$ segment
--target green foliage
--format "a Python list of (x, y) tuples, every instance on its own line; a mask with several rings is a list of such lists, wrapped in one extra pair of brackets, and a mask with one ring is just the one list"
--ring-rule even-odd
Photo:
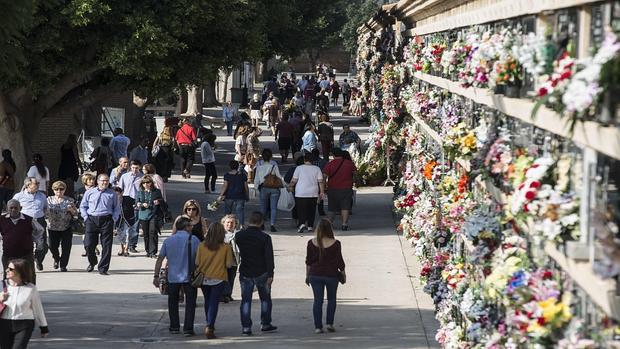
[(19, 63), (23, 63), (24, 57), (21, 43), (24, 39), (23, 32), (31, 23), (36, 4), (36, 0), (0, 0), (0, 13), (2, 13), (2, 23), (0, 26), (0, 75), (11, 79), (17, 72), (17, 67)]
[(339, 34), (343, 41), (343, 45), (348, 52), (352, 54), (355, 54), (357, 50), (357, 44), (358, 36), (357, 29), (371, 18), (380, 8), (380, 4), (385, 2), (381, 0), (356, 0), (350, 2), (346, 9), (346, 22), (341, 30)]

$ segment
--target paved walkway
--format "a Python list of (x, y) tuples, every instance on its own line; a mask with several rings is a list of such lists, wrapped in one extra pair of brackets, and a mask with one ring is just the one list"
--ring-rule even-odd
[[(352, 230), (345, 232), (336, 229), (337, 238), (341, 240), (347, 268), (348, 283), (339, 287), (335, 333), (314, 334), (312, 315), (312, 291), (304, 284), (305, 270), (304, 260), (306, 244), (311, 235), (298, 235), (288, 214), (279, 213), (277, 233), (272, 233), (276, 268), (272, 294), (274, 303), (273, 320), (279, 328), (276, 333), (262, 334), (257, 328), (259, 321), (259, 303), (253, 303), (254, 337), (242, 337), (239, 319), (239, 290), (237, 281), (233, 295), (236, 301), (220, 306), (216, 330), (217, 339), (208, 341), (201, 334), (205, 324), (203, 297), (199, 296), (195, 328), (198, 336), (190, 338), (169, 334), (166, 297), (160, 295), (151, 284), (154, 261), (141, 254), (117, 258), (115, 245), (109, 277), (84, 272), (87, 261), (81, 257), (81, 237), (75, 237), (68, 273), (53, 272), (49, 255), (44, 264), (45, 270), (37, 276), (51, 333), (47, 339), (40, 339), (36, 333), (30, 348), (190, 348), (207, 345), (235, 348), (316, 348), (324, 345), (336, 348), (422, 348), (437, 347), (434, 336), (436, 326), (431, 299), (421, 291), (418, 279), (409, 275), (419, 275), (410, 245), (396, 234), (391, 209), (391, 187), (360, 188), (351, 222)], [(191, 180), (182, 180), (177, 174), (168, 184), (169, 205), (178, 213), (184, 200), (195, 198), (206, 204), (216, 197), (203, 194), (202, 177), (203, 167), (196, 165)], [(233, 140), (218, 129), (218, 173), (223, 174), (225, 165), (233, 152)], [(276, 149), (271, 133), (267, 130), (261, 138), (262, 145)], [(366, 128), (350, 118), (353, 127), (363, 135)], [(247, 207), (247, 212), (259, 206), (254, 198)], [(210, 211), (207, 216), (212, 219), (220, 219), (221, 211), (216, 218)], [(344, 119), (338, 116), (335, 125), (341, 125)]]

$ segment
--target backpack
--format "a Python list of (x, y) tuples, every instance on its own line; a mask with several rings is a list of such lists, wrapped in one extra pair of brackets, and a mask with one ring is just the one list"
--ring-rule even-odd
[(162, 131), (159, 137), (160, 143), (163, 146), (170, 146), (173, 142), (172, 137), (170, 131), (170, 127), (168, 126), (166, 126)]

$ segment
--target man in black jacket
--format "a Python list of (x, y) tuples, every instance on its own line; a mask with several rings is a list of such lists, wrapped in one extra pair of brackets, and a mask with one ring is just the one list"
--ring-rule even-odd
[(276, 331), (277, 327), (272, 325), (271, 315), (272, 311), (271, 286), (273, 281), (274, 269), (274, 259), (272, 241), (270, 236), (262, 231), (264, 220), (262, 213), (254, 211), (250, 216), (248, 228), (237, 233), (235, 237), (235, 241), (239, 249), (241, 261), (239, 269), (239, 277), (242, 297), (240, 308), (242, 328), (243, 335), (252, 335), (251, 307), (252, 297), (254, 287), (256, 286), (261, 302), (261, 331), (266, 332)]

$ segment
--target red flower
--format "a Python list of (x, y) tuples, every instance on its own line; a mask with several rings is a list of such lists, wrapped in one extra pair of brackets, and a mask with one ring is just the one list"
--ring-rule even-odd
[(524, 183), (523, 183), (518, 186), (518, 190), (520, 190), (524, 187)]
[(533, 181), (532, 183), (531, 181), (530, 188), (534, 188), (535, 189), (540, 187), (541, 185), (541, 183), (537, 181)]
[(552, 272), (547, 270), (548, 271), (544, 271), (542, 277), (543, 275), (543, 279), (551, 279), (553, 275)]
[(536, 193), (533, 191), (528, 191), (527, 193), (526, 191), (525, 198), (531, 201), (532, 200), (536, 197)]
[(545, 321), (544, 317), (539, 317), (537, 320), (538, 325), (543, 326), (545, 325)]
[(560, 79), (563, 80), (568, 79), (572, 76), (572, 72), (569, 70), (565, 70), (561, 75)]
[(547, 95), (549, 91), (548, 90), (547, 88), (543, 87), (541, 87), (538, 91), (538, 95), (539, 97), (543, 97)]

